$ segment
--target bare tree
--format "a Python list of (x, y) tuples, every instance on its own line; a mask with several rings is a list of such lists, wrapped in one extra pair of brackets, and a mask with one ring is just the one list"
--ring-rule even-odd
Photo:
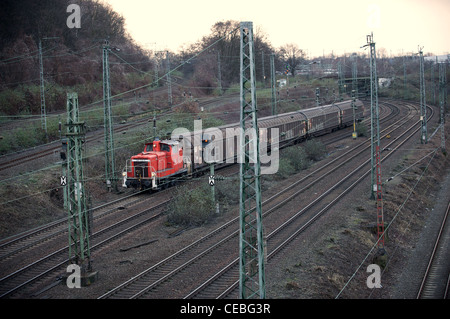
[(289, 66), (289, 68), (294, 76), (295, 76), (295, 72), (297, 67), (304, 63), (306, 54), (303, 50), (299, 48), (297, 44), (290, 43), (280, 47), (278, 54), (285, 64)]

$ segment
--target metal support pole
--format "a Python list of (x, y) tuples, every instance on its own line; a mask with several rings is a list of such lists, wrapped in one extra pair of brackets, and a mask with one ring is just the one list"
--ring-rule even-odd
[(344, 88), (344, 78), (342, 65), (340, 60), (338, 63), (338, 78), (339, 96), (339, 100), (341, 101), (343, 100)]
[(104, 127), (105, 149), (105, 174), (106, 184), (109, 190), (110, 188), (117, 189), (117, 180), (115, 174), (115, 163), (114, 148), (113, 125), (112, 118), (111, 95), (110, 75), (109, 70), (109, 51), (110, 49), (108, 41), (106, 39), (103, 49), (103, 94), (104, 116)]
[(357, 138), (356, 125), (356, 113), (355, 115), (356, 109), (356, 94), (355, 90), (352, 90), (352, 101), (353, 119), (353, 131), (352, 135), (353, 139), (355, 139)]
[(40, 90), (41, 110), (41, 126), (47, 136), (47, 121), (46, 116), (45, 95), (45, 89), (44, 78), (43, 67), (42, 46), (42, 42), (40, 38), (39, 40), (39, 45), (38, 43), (39, 51), (39, 57), (40, 77)]
[[(214, 204), (216, 202), (215, 197), (215, 183), (213, 182), (211, 186), (211, 193)], [(214, 167), (214, 163), (210, 163), (210, 176), (213, 180), (214, 178), (215, 172)]]
[(275, 64), (274, 59), (275, 61), (275, 56), (276, 55), (272, 54), (270, 56), (270, 62), (271, 78), (271, 82), (272, 96), (271, 94), (272, 102), (272, 115), (276, 115), (277, 113), (277, 106), (276, 87), (276, 79)]
[[(253, 22), (241, 22), (240, 27), (240, 125), (240, 220), (240, 266), (239, 270), (240, 280), (240, 295), (241, 299), (260, 298), (265, 298), (264, 246), (262, 216), (260, 173), (259, 134), (257, 122), (256, 89), (255, 62), (253, 32)], [(246, 131), (246, 124), (250, 124), (248, 129)]]
[(406, 73), (406, 59), (404, 55), (403, 58), (403, 65), (404, 81), (404, 89), (403, 91), (404, 95), (404, 99), (408, 98), (407, 97), (407, 90), (406, 86), (407, 82)]
[(84, 142), (85, 128), (85, 123), (79, 121), (78, 97), (77, 93), (67, 93), (67, 111), (68, 115), (67, 122), (67, 182), (68, 206), (69, 249), (69, 259), (81, 267), (85, 271), (91, 271), (90, 258), (89, 229), (89, 213), (86, 201), (87, 196), (84, 186), (84, 181), (82, 157), (82, 150)]
[[(436, 101), (435, 86), (435, 75), (434, 68), (435, 70), (435, 65), (432, 61), (431, 63), (430, 76), (431, 84), (431, 88), (433, 95), (433, 105), (436, 105)], [(437, 67), (437, 64), (436, 65)]]
[(173, 102), (172, 95), (172, 88), (171, 79), (170, 60), (170, 56), (169, 51), (166, 51), (166, 60), (167, 76), (168, 94), (168, 100), (169, 106), (172, 106)]
[[(156, 89), (159, 85), (159, 77), (158, 73), (159, 65), (159, 59), (157, 55), (157, 53), (155, 50), (154, 57), (154, 86)], [(155, 105), (155, 94), (153, 90), (154, 103)]]
[[(61, 183), (62, 188), (63, 192), (63, 204), (64, 210), (68, 208), (67, 200), (68, 202), (67, 187), (67, 139), (62, 139), (61, 137), (62, 149), (60, 155), (62, 168)], [(61, 130), (61, 121), (60, 123), (60, 132)]]
[(315, 92), (316, 98), (316, 106), (320, 106), (320, 89), (318, 88), (317, 87)]
[(40, 89), (41, 111), (41, 127), (44, 131), (46, 140), (48, 140), (47, 124), (46, 111), (45, 90), (44, 73), (43, 69), (42, 40), (49, 40), (58, 39), (58, 37), (44, 37), (43, 39), (39, 38), (38, 48), (39, 52), (39, 62), (40, 84)]
[(157, 136), (157, 132), (156, 119), (156, 114), (154, 110), (153, 119), (153, 138), (154, 140)]
[(441, 147), (442, 151), (445, 151), (445, 116), (446, 84), (446, 64), (444, 63), (440, 63), (439, 66), (439, 91), (440, 107), (440, 111), (441, 133)]
[(352, 90), (356, 91), (355, 92), (355, 95), (358, 96), (358, 89), (357, 72), (357, 58), (355, 55), (354, 60), (352, 66)]
[(221, 96), (223, 93), (222, 83), (221, 76), (221, 66), (220, 51), (218, 51), (218, 78), (220, 94)]
[(377, 180), (376, 185), (377, 189), (376, 190), (377, 212), (377, 245), (379, 249), (384, 249), (384, 216), (383, 207), (382, 190), (381, 167), (380, 148), (378, 145), (376, 148), (376, 176)]
[(267, 87), (266, 86), (266, 82), (265, 69), (265, 56), (264, 52), (261, 53), (262, 61), (262, 74), (263, 84), (263, 88)]
[(371, 106), (371, 192), (371, 199), (375, 199), (375, 195), (377, 188), (375, 180), (376, 168), (376, 147), (380, 147), (380, 137), (379, 118), (378, 95), (378, 83), (376, 63), (376, 53), (375, 42), (373, 42), (373, 34), (366, 36), (367, 43), (364, 47), (370, 47), (370, 84)]
[(419, 48), (420, 64), (420, 103), (421, 115), (420, 119), (421, 123), (421, 143), (425, 145), (428, 141), (427, 126), (427, 112), (426, 101), (425, 88), (424, 65), (424, 60), (422, 48)]

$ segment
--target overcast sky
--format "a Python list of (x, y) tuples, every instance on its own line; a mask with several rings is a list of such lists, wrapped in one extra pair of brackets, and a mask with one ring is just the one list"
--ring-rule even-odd
[(126, 19), (127, 30), (138, 43), (149, 49), (178, 51), (182, 46), (187, 46), (209, 34), (213, 24), (219, 21), (233, 20), (240, 21), (252, 21), (255, 28), (259, 28), (266, 33), (269, 41), (276, 48), (288, 43), (296, 43), (302, 49), (308, 52), (310, 57), (326, 55), (332, 52), (336, 54), (362, 52), (361, 46), (366, 44), (366, 35), (373, 31), (377, 50), (385, 47), (387, 54), (397, 55), (406, 52), (417, 52), (418, 45), (423, 46), (425, 53), (431, 52), (438, 55), (450, 53), (450, 0), (282, 0), (221, 0), (102, 0), (108, 3)]

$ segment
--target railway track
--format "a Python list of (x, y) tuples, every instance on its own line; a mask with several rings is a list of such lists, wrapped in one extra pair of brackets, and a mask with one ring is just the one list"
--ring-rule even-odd
[[(4, 240), (0, 244), (0, 262), (2, 273), (6, 271), (7, 265), (13, 265), (14, 269), (7, 275), (0, 278), (0, 297), (5, 298), (20, 292), (34, 283), (57, 272), (62, 272), (69, 262), (68, 257), (68, 247), (61, 244), (67, 242), (67, 219), (62, 219), (52, 223)], [(169, 188), (149, 196), (142, 194), (141, 198), (136, 198), (136, 193), (110, 203), (94, 208), (93, 220), (95, 220), (94, 231), (90, 237), (91, 245), (91, 251), (97, 250), (118, 239), (160, 218), (166, 205), (173, 199)], [(29, 259), (35, 258), (36, 251), (48, 252), (30, 264)], [(138, 207), (147, 207), (142, 209)]]
[[(60, 243), (67, 243), (67, 220), (61, 220), (33, 232), (11, 240), (2, 244), (2, 269), (7, 263), (19, 266), (17, 254), (23, 254), (19, 260), (27, 261), (23, 266), (0, 279), (0, 298), (8, 297), (18, 292), (50, 274), (60, 271), (69, 263), (68, 254), (68, 246)], [(95, 226), (90, 238), (91, 246), (91, 251), (97, 250), (120, 237), (159, 218), (162, 213), (162, 208), (170, 199), (160, 197), (160, 199), (151, 198), (146, 200), (154, 203), (147, 208), (140, 208), (143, 201), (130, 197), (122, 201), (115, 203), (116, 207), (112, 208), (101, 207), (95, 218), (100, 226)], [(34, 256), (35, 252), (40, 250), (48, 252), (30, 264), (26, 252), (32, 251)], [(119, 215), (119, 220), (106, 220), (114, 211)], [(121, 209), (122, 205), (128, 205), (128, 213)], [(134, 210), (130, 207), (139, 206)]]
[[(298, 211), (291, 217), (282, 224), (267, 235), (267, 251), (271, 251), (267, 256), (267, 261), (269, 262), (279, 256), (279, 253), (285, 249), (294, 241), (310, 226), (317, 220), (326, 213), (343, 197), (370, 174), (369, 170), (358, 176), (360, 172), (369, 166), (370, 160), (368, 160), (346, 174), (346, 178), (340, 180), (333, 185), (328, 186), (328, 190), (311, 201), (304, 201), (305, 207)], [(239, 267), (237, 257), (232, 262), (215, 274), (189, 294), (184, 298), (237, 298), (239, 284), (238, 279)], [(416, 125), (412, 125), (403, 135), (408, 134), (404, 140), (398, 145), (393, 148), (397, 148), (419, 131), (417, 130), (410, 134), (408, 132), (412, 130)], [(384, 147), (391, 147), (396, 143), (393, 141)], [(383, 161), (387, 159), (394, 152), (391, 152), (384, 157)]]
[(438, 233), (425, 273), (416, 298), (419, 299), (449, 299), (450, 281), (450, 271), (448, 259), (448, 254), (450, 242), (450, 225), (448, 216), (450, 212), (450, 202), (449, 202)]
[[(37, 238), (38, 234), (45, 233), (46, 229), (53, 227), (57, 228), (66, 222), (64, 218), (51, 224), (41, 227), (29, 232), (24, 233), (19, 236), (15, 236), (11, 237), (6, 240), (0, 240), (0, 261), (17, 252), (25, 248), (21, 247), (16, 249), (12, 248), (8, 251), (9, 248), (14, 246), (17, 243), (23, 241), (27, 238)], [(54, 147), (48, 151), (39, 152), (34, 155), (36, 156), (25, 156), (19, 160), (13, 165), (18, 165), (26, 160), (31, 161), (37, 158), (50, 154), (59, 147)], [(215, 99), (204, 102), (207, 104), (209, 104), (215, 101)], [(48, 239), (48, 236), (43, 236), (43, 240)], [(233, 97), (238, 94), (231, 94), (231, 97)], [(339, 139), (345, 135), (340, 135), (342, 136), (338, 136)], [(9, 167), (8, 165), (4, 167)], [(5, 163), (9, 164), (10, 162)], [(136, 123), (132, 124), (135, 125)]]
[[(12, 257), (15, 255), (27, 250), (38, 247), (41, 244), (50, 240), (55, 237), (59, 237), (62, 235), (67, 236), (67, 218), (63, 218), (22, 233), (0, 240), (0, 262)], [(95, 207), (92, 209), (93, 213), (93, 219), (95, 220), (103, 218), (110, 214), (119, 210), (125, 206), (132, 206), (143, 200), (136, 199), (136, 194), (132, 194), (106, 204)]]
[[(35, 276), (25, 282), (25, 285), (18, 285), (18, 289), (12, 289), (13, 291), (2, 295), (3, 297), (8, 296), (12, 294), (17, 290), (22, 288), (31, 283), (37, 281), (40, 276)], [(55, 268), (47, 267), (43, 267), (45, 268), (49, 268), (42, 271), (41, 272), (42, 276), (44, 276), (50, 272), (51, 271), (56, 271)], [(402, 120), (400, 120), (390, 126), (391, 130), (395, 125), (399, 126)], [(59, 269), (62, 269), (63, 265), (68, 261), (66, 260), (59, 264)], [(166, 275), (162, 275), (164, 276), (168, 279), (170, 279), (172, 275), (168, 275), (166, 271)], [(155, 282), (159, 281), (160, 282), (165, 282), (163, 281), (165, 280), (160, 278), (155, 280)], [(201, 253), (204, 257), (205, 256), (209, 253), (207, 252), (203, 252)], [(214, 237), (213, 241), (217, 241), (217, 237)], [(94, 246), (93, 249), (97, 249), (97, 246)], [(106, 240), (105, 238), (104, 242), (108, 242), (107, 238)], [(223, 237), (224, 241), (227, 236)], [(155, 286), (155, 287), (159, 285), (158, 282)], [(132, 297), (136, 295), (134, 293)], [(386, 117), (390, 116), (388, 114)], [(142, 294), (145, 295), (145, 292)], [(227, 225), (225, 228), (228, 227)]]
[[(27, 150), (16, 156), (10, 155), (4, 155), (5, 159), (0, 162), (0, 171), (2, 171), (28, 163), (29, 163), (48, 156), (54, 156), (55, 153), (59, 153), (61, 150), (61, 146), (60, 141), (56, 142), (53, 142), (43, 146), (36, 147), (31, 150)], [(114, 129), (114, 133), (117, 134), (142, 125), (147, 123), (148, 119), (146, 117), (145, 119), (141, 119), (134, 122), (123, 124), (117, 124)], [(95, 133), (95, 136), (91, 136), (89, 132), (85, 141), (87, 143), (92, 143), (104, 139), (104, 133)], [(166, 112), (159, 115), (167, 115), (172, 113), (172, 111), (168, 111)]]
[[(35, 161), (42, 158), (53, 155), (61, 150), (60, 141), (57, 141), (28, 150), (23, 151), (16, 155), (3, 155), (0, 159), (0, 172), (4, 170)], [(115, 124), (114, 133), (117, 134), (140, 126), (148, 122), (148, 117), (146, 117), (135, 121), (123, 124)], [(223, 97), (216, 98), (199, 101), (199, 106), (203, 107), (207, 107), (223, 99)], [(91, 136), (86, 137), (86, 142), (88, 143), (97, 141), (104, 138), (104, 132)], [(174, 111), (170, 109), (158, 114), (158, 116), (166, 116), (172, 114)], [(237, 97), (239, 93), (233, 93), (227, 96), (228, 99), (232, 99)]]
[[(196, 268), (200, 267), (202, 262), (205, 262), (205, 257), (211, 254), (219, 255), (221, 257), (216, 259), (227, 269), (233, 267), (226, 262), (233, 261), (233, 255), (226, 257), (227, 248), (231, 245), (237, 246), (237, 237), (238, 233), (237, 228), (238, 219), (236, 218), (223, 225), (201, 239), (176, 253), (105, 294), (99, 298), (132, 298), (149, 297), (154, 298), (170, 296), (164, 295), (164, 291), (172, 291), (178, 288), (172, 284), (189, 280), (186, 274)], [(320, 168), (306, 177), (298, 181), (295, 185), (273, 196), (264, 202), (265, 218), (279, 207), (283, 206), (287, 202), (295, 198), (301, 193), (339, 168), (340, 165), (323, 174), (319, 179), (317, 176), (318, 172), (326, 167), (331, 167), (334, 162), (326, 166)], [(309, 184), (300, 190), (294, 190), (295, 186), (307, 183), (307, 178), (311, 178)], [(403, 118), (386, 129), (392, 131), (395, 124), (399, 127), (400, 123), (406, 121)], [(354, 149), (364, 146), (367, 142), (362, 142)], [(272, 203), (277, 199), (282, 199), (284, 196), (285, 200)], [(270, 202), (273, 206), (272, 208), (268, 207)], [(334, 161), (344, 158), (344, 155)], [(213, 276), (223, 278), (223, 276), (217, 275)], [(160, 286), (166, 286), (170, 286), (163, 289)], [(285, 194), (290, 190), (291, 194)], [(218, 274), (226, 271), (221, 270)], [(207, 259), (215, 260), (212, 257)]]

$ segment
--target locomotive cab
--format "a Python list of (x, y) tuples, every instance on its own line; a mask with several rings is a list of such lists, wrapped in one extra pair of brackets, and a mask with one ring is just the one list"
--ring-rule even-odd
[(127, 162), (126, 167), (123, 173), (123, 187), (131, 187), (144, 189), (147, 188), (157, 189), (166, 186), (171, 183), (171, 178), (181, 173), (185, 170), (183, 167), (183, 150), (178, 141), (156, 139), (151, 143), (146, 143), (143, 152), (131, 157)]

